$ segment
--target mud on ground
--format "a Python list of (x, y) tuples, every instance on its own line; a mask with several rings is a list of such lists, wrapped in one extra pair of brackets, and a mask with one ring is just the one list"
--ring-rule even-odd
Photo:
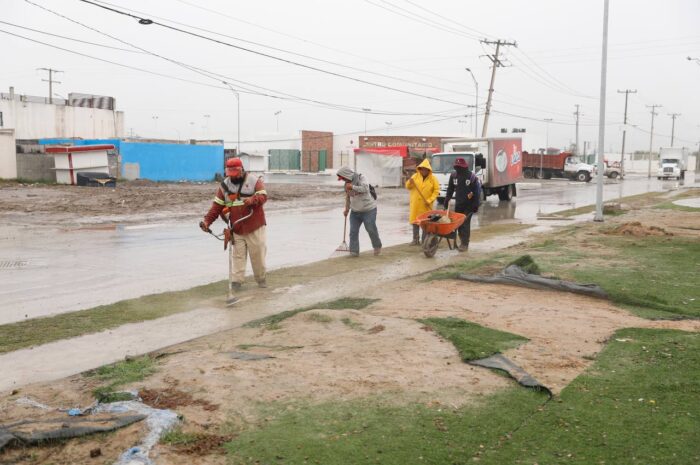
[[(479, 401), (479, 397), (513, 385), (511, 381), (489, 370), (462, 363), (454, 346), (433, 332), (423, 330), (417, 319), (429, 317), (457, 317), (529, 338), (528, 342), (504, 353), (557, 394), (591, 364), (616, 329), (627, 327), (664, 328), (700, 331), (700, 320), (652, 321), (639, 318), (607, 301), (573, 294), (448, 280), (426, 282), (423, 276), (369, 287), (363, 297), (380, 299), (363, 310), (309, 310), (268, 328), (237, 328), (169, 348), (158, 362), (155, 375), (126, 387), (140, 390), (149, 404), (171, 408), (183, 415), (182, 432), (201, 439), (189, 448), (166, 444), (158, 445), (151, 456), (159, 464), (222, 464), (226, 462), (219, 444), (245, 427), (265, 422), (275, 408), (297, 408), (303, 404), (377, 396), (397, 404), (417, 402), (454, 408)], [(145, 426), (137, 424), (98, 439), (90, 437), (36, 450), (12, 450), (0, 458), (21, 463), (97, 463), (89, 458), (89, 450), (100, 444), (106, 461), (134, 444)], [(43, 413), (16, 404), (17, 397), (26, 396), (54, 406), (73, 407), (91, 404), (95, 380), (77, 376), (54, 383), (29, 386), (0, 400), (0, 417), (9, 420)], [(697, 215), (667, 210), (638, 210), (607, 221), (606, 227), (614, 228), (638, 221), (643, 232), (652, 226), (686, 237), (700, 237), (700, 232), (690, 228), (697, 220)], [(604, 228), (589, 224), (575, 229), (568, 239), (582, 245), (588, 237), (604, 234)], [(241, 354), (268, 357), (251, 360), (241, 359)]]
[[(156, 218), (201, 216), (209, 208), (219, 184), (214, 182), (196, 183), (172, 183), (139, 180), (119, 182), (116, 188), (104, 188), (41, 184), (27, 184), (4, 181), (0, 181), (0, 213), (25, 213), (31, 215), (57, 215), (63, 219), (95, 217), (101, 219), (116, 217), (121, 221), (131, 215), (138, 215), (138, 219), (147, 218), (151, 215)], [(317, 202), (332, 196), (342, 197), (341, 187), (298, 184), (267, 184), (268, 199), (279, 206), (288, 205), (296, 201)]]

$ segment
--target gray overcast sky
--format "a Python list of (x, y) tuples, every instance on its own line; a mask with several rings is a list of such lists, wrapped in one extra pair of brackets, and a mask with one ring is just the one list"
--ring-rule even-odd
[[(483, 111), (490, 74), (490, 61), (482, 56), (494, 49), (478, 42), (480, 36), (518, 41), (518, 49), (507, 48), (502, 58), (512, 67), (498, 68), (493, 110), (535, 119), (526, 119), (493, 113), (488, 134), (497, 136), (501, 127), (525, 127), (524, 146), (528, 149), (545, 145), (546, 118), (550, 118), (549, 145), (563, 147), (574, 140), (574, 104), (581, 104), (581, 144), (597, 140), (603, 0), (497, 0), (487, 1), (453, 0), (270, 0), (266, 1), (182, 0), (108, 0), (113, 7), (180, 27), (250, 49), (407, 92), (402, 93), (317, 72), (152, 25), (140, 25), (137, 21), (75, 0), (30, 0), (37, 4), (148, 51), (205, 70), (199, 73), (143, 52), (21, 0), (0, 0), (0, 21), (117, 48), (108, 48), (72, 41), (0, 23), (0, 29), (71, 50), (135, 67), (130, 70), (0, 33), (5, 66), (0, 69), (0, 90), (12, 86), (22, 94), (45, 95), (48, 89), (39, 66), (64, 70), (54, 91), (64, 96), (70, 91), (115, 96), (120, 110), (126, 111), (126, 126), (142, 136), (236, 139), (236, 101), (231, 91), (206, 86), (222, 86), (212, 72), (226, 76), (240, 90), (261, 86), (274, 95), (282, 93), (344, 106), (399, 113), (394, 115), (367, 114), (367, 128), (381, 134), (454, 135), (472, 131), (470, 118), (459, 117), (414, 127), (400, 126), (444, 118), (425, 114), (440, 113), (449, 116), (472, 113), (462, 106), (474, 104), (474, 83), (464, 68), (471, 67), (479, 84), (479, 103)], [(700, 0), (611, 0), (606, 147), (620, 151), (624, 98), (617, 89), (638, 89), (629, 99), (629, 121), (640, 128), (627, 132), (630, 149), (648, 149), (650, 116), (647, 104), (660, 104), (654, 146), (669, 145), (672, 113), (682, 114), (676, 121), (677, 145), (691, 146), (700, 140), (700, 65), (686, 60), (686, 56), (700, 57)], [(241, 140), (273, 139), (296, 134), (299, 129), (328, 130), (337, 133), (364, 132), (365, 114), (244, 93), (241, 97)], [(141, 69), (206, 84), (200, 85), (145, 73)], [(307, 58), (324, 59), (359, 69), (351, 69)]]

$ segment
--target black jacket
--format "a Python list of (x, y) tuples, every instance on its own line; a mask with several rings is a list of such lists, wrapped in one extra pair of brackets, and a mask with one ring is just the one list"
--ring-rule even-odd
[[(466, 172), (460, 173), (454, 171), (450, 174), (444, 204), (446, 207), (454, 194), (455, 202), (455, 211), (461, 213), (467, 213), (476, 212), (480, 206), (481, 188), (480, 182), (472, 171), (468, 170)], [(470, 199), (469, 197), (470, 192), (472, 194)]]

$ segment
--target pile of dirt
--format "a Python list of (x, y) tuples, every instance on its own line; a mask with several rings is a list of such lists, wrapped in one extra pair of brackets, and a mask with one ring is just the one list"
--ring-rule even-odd
[(143, 389), (139, 391), (139, 396), (145, 404), (157, 409), (174, 409), (183, 406), (196, 405), (201, 406), (204, 410), (209, 411), (218, 410), (219, 406), (203, 399), (194, 399), (191, 394), (176, 389), (172, 387), (162, 389)]
[(175, 444), (171, 446), (177, 453), (181, 454), (201, 456), (207, 456), (213, 454), (223, 454), (224, 450), (223, 445), (233, 440), (235, 436), (231, 435), (201, 434), (197, 434), (193, 439), (181, 444)]
[(607, 235), (618, 235), (639, 237), (652, 236), (672, 236), (673, 234), (660, 227), (654, 226), (649, 226), (649, 227), (642, 225), (639, 221), (628, 222), (606, 232)]

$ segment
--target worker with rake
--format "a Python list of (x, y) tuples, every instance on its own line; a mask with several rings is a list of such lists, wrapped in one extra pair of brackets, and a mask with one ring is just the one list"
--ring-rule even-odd
[(267, 288), (265, 258), (267, 249), (266, 244), (266, 221), (263, 206), (267, 199), (267, 195), (262, 178), (245, 171), (240, 158), (231, 158), (226, 161), (225, 172), (226, 176), (217, 191), (212, 205), (200, 225), (203, 231), (210, 232), (209, 226), (220, 216), (227, 222), (228, 227), (225, 231), (226, 244), (231, 243), (229, 255), (229, 296), (227, 301), (229, 305), (236, 302), (234, 293), (241, 288), (244, 279), (247, 259), (249, 254), (255, 280), (260, 288)]
[(349, 248), (350, 256), (355, 257), (359, 256), (359, 233), (360, 227), (363, 223), (371, 241), (375, 256), (380, 254), (382, 246), (376, 223), (377, 211), (376, 194), (373, 188), (362, 174), (354, 172), (350, 167), (341, 167), (337, 172), (338, 180), (344, 182), (346, 197), (346, 202), (344, 212), (346, 219), (350, 215), (350, 241)]
[[(420, 226), (413, 223), (420, 214), (433, 210), (433, 205), (439, 194), (440, 186), (439, 181), (432, 171), (432, 168), (428, 159), (424, 159), (417, 168), (417, 172), (410, 178), (406, 182), (405, 187), (410, 191), (410, 205), (409, 222), (413, 227), (413, 239), (410, 245), (420, 245), (419, 236)], [(423, 231), (423, 236), (425, 235), (425, 231)]]

